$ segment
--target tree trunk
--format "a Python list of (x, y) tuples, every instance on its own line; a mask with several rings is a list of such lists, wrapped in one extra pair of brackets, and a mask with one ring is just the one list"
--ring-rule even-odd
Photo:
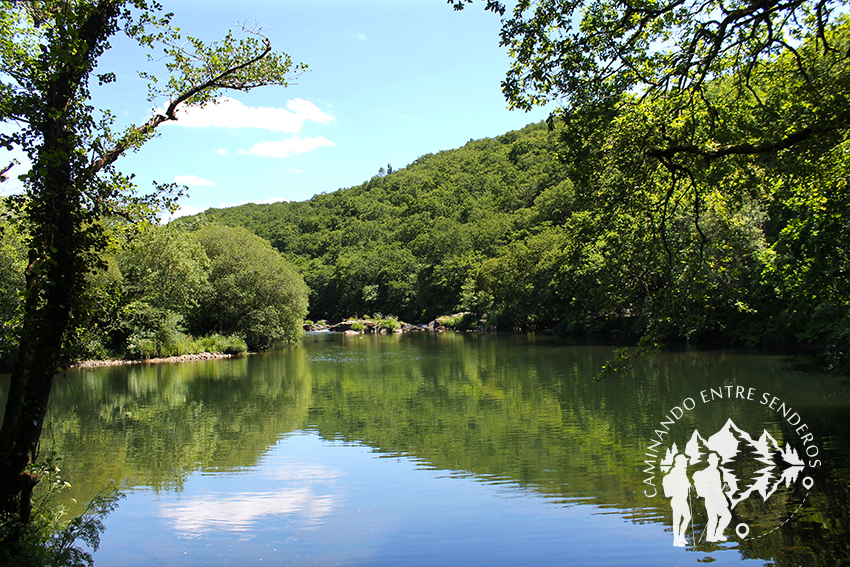
[[(83, 146), (80, 133), (88, 127), (73, 114), (82, 108), (78, 101), (80, 85), (85, 85), (94, 65), (93, 52), (110, 34), (110, 22), (116, 17), (120, 1), (100, 0), (90, 11), (70, 14), (76, 21), (57, 26), (41, 63), (44, 78), (36, 81), (37, 92), (32, 92), (33, 128), (41, 138), (31, 170), (25, 214), (29, 224), (30, 238), (23, 323), (17, 359), (13, 367), (3, 423), (0, 427), (0, 520), (28, 524), (32, 510), (32, 491), (39, 480), (38, 473), (30, 467), (38, 461), (39, 441), (48, 407), (54, 377), (66, 361), (66, 343), (80, 291), (80, 283), (89, 244), (84, 234), (87, 221), (83, 192), (86, 180), (78, 174), (83, 167), (77, 149)], [(51, 57), (51, 53), (65, 53), (64, 57)]]
[[(27, 271), (27, 296), (18, 357), (13, 367), (4, 417), (0, 432), (0, 514), (27, 523), (30, 519), (32, 490), (39, 480), (37, 474), (27, 469), (37, 461), (40, 437), (48, 405), (54, 376), (65, 362), (63, 352), (79, 282), (81, 245), (74, 207), (73, 184), (67, 163), (48, 167), (44, 181), (45, 191), (52, 196), (43, 204), (35, 204), (42, 225), (33, 228), (29, 267)], [(64, 127), (53, 130), (58, 134), (54, 140), (46, 140), (45, 147), (67, 145), (62, 136)]]

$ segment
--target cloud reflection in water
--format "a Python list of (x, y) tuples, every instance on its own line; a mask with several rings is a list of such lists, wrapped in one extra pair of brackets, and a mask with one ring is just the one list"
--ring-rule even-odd
[[(289, 464), (264, 468), (262, 477), (270, 478), (278, 485), (284, 483), (285, 487), (268, 491), (245, 491), (209, 492), (196, 494), (184, 500), (162, 504), (160, 513), (180, 536), (192, 538), (202, 536), (215, 531), (228, 531), (243, 532), (255, 529), (260, 522), (267, 522), (284, 517), (300, 528), (316, 527), (330, 514), (341, 499), (337, 494), (327, 494), (341, 472), (319, 466)], [(244, 482), (244, 477), (231, 479)], [(258, 477), (251, 477), (254, 482)]]

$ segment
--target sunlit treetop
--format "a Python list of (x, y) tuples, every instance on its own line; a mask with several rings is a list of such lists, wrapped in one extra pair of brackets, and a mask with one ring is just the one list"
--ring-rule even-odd
[[(109, 177), (100, 193), (110, 193), (110, 201), (116, 188), (129, 188), (131, 182), (112, 170), (112, 164), (126, 151), (134, 151), (155, 135), (160, 124), (179, 119), (179, 107), (212, 105), (227, 90), (248, 91), (261, 86), (287, 86), (306, 70), (306, 65), (293, 63), (287, 54), (275, 51), (259, 26), (241, 26), (241, 38), (229, 32), (220, 40), (209, 43), (184, 34), (171, 24), (172, 14), (165, 12), (158, 2), (143, 0), (3, 0), (0, 6), (0, 121), (14, 123), (18, 127), (0, 135), (0, 147), (25, 149), (34, 163), (38, 160), (36, 153), (41, 151), (45, 122), (61, 119), (70, 135), (78, 138), (71, 163), (77, 179), (93, 188), (85, 192), (91, 194), (101, 181), (92, 182), (99, 173)], [(107, 109), (95, 109), (91, 104), (90, 86), (95, 82), (102, 84), (117, 81), (115, 72), (97, 70), (98, 59), (110, 46), (110, 39), (122, 32), (150, 50), (150, 58), (164, 63), (166, 73), (160, 76), (142, 72), (138, 74), (148, 82), (148, 92), (153, 112), (146, 122), (133, 125), (119, 132), (112, 130), (114, 115)], [(46, 110), (55, 106), (63, 108), (61, 116), (45, 116)], [(106, 203), (105, 194), (92, 198), (92, 203)], [(30, 171), (29, 182), (38, 182), (38, 172)], [(153, 208), (161, 208), (165, 202), (161, 201)]]
[[(765, 59), (786, 52), (793, 53), (805, 37), (816, 37), (822, 50), (827, 51), (833, 48), (827, 40), (827, 29), (846, 2), (841, 0), (543, 0), (520, 0), (503, 23), (500, 43), (508, 48), (514, 61), (503, 86), (506, 97), (514, 107), (524, 109), (554, 101), (561, 101), (566, 107), (596, 102), (627, 91), (653, 96), (675, 90), (699, 91), (709, 81), (732, 71), (748, 72)], [(508, 10), (504, 3), (488, 0), (486, 9), (502, 14)], [(473, 0), (449, 0), (458, 10)]]

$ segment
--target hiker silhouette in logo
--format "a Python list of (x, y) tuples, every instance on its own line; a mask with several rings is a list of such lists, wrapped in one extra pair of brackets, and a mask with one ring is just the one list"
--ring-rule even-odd
[(729, 503), (724, 493), (724, 485), (721, 471), (718, 466), (719, 460), (718, 454), (711, 452), (708, 457), (708, 467), (693, 474), (693, 483), (698, 496), (704, 499), (705, 508), (708, 517), (706, 529), (706, 540), (710, 542), (720, 542), (728, 540), (723, 534), (732, 518), (729, 508)]
[(686, 536), (687, 527), (691, 519), (691, 512), (688, 500), (688, 495), (691, 484), (687, 476), (688, 456), (679, 453), (675, 458), (673, 468), (665, 476), (662, 481), (662, 486), (666, 497), (671, 498), (671, 504), (673, 515), (674, 547), (685, 547), (687, 543)]

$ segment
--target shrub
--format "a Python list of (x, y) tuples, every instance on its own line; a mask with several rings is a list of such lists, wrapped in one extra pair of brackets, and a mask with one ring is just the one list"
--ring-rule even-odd
[(197, 352), (221, 353), (232, 355), (244, 354), (248, 351), (248, 347), (245, 341), (239, 337), (234, 335), (226, 337), (218, 334), (214, 334), (200, 339), (196, 341), (198, 345)]
[(390, 317), (384, 318), (378, 320), (378, 327), (381, 329), (393, 332), (401, 327), (401, 324), (399, 320), (391, 316)]
[(307, 310), (307, 288), (302, 278), (295, 270), (268, 242), (245, 229), (220, 226), (208, 226), (193, 234), (204, 248), (210, 261), (209, 288), (191, 318), (191, 329), (200, 334), (215, 332), (242, 337), (251, 350), (260, 350), (279, 340), (294, 341), (303, 336), (303, 320)]
[(437, 323), (449, 328), (459, 330), (466, 330), (475, 327), (478, 323), (478, 319), (473, 313), (467, 312), (457, 313), (457, 314), (442, 316), (436, 319)]
[(133, 335), (128, 339), (127, 348), (127, 352), (128, 358), (146, 360), (144, 359), (156, 358), (158, 351), (155, 341), (134, 335)]
[(32, 471), (42, 477), (38, 490), (41, 494), (35, 506), (29, 523), (23, 524), (16, 519), (0, 518), (0, 565), (14, 565), (18, 567), (93, 567), (93, 556), (78, 545), (78, 540), (95, 551), (100, 547), (100, 534), (105, 530), (104, 518), (118, 506), (118, 501), (125, 495), (115, 490), (110, 490), (95, 497), (87, 506), (81, 515), (68, 521), (64, 519), (64, 508), (48, 506), (52, 496), (70, 485), (60, 479), (59, 460), (52, 454), (42, 462), (32, 467)]

